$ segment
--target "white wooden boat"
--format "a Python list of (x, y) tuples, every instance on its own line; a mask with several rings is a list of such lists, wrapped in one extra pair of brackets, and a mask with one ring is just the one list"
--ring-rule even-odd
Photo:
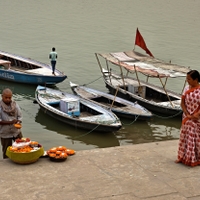
[(111, 110), (119, 117), (142, 120), (148, 120), (152, 118), (153, 117), (152, 113), (145, 108), (141, 106), (136, 102), (131, 102), (124, 99), (111, 94), (110, 94), (84, 86), (80, 86), (74, 83), (70, 82), (70, 85), (73, 92), (78, 95), (82, 97), (82, 98), (89, 99), (98, 104)]
[(35, 93), (35, 98), (40, 107), (44, 112), (52, 117), (65, 123), (74, 126), (78, 128), (86, 129), (91, 131), (110, 132), (119, 130), (122, 126), (120, 121), (118, 117), (113, 113), (107, 109), (102, 108), (102, 107), (97, 105), (90, 101), (82, 98), (76, 95), (62, 92), (62, 91), (42, 86), (38, 86)]
[[(172, 78), (185, 77), (190, 70), (189, 68), (165, 62), (132, 50), (130, 51), (111, 53), (95, 53), (96, 57), (107, 88), (109, 89), (110, 93), (115, 94), (117, 90), (117, 96), (118, 96), (133, 102), (137, 101), (141, 106), (143, 106), (149, 110), (154, 114), (158, 114), (161, 116), (182, 116), (182, 110), (180, 105), (181, 99), (181, 94), (170, 90), (166, 88), (166, 85), (168, 78)], [(160, 80), (161, 86), (154, 84), (148, 82), (148, 78), (152, 77)], [(147, 77), (147, 80), (145, 81), (140, 80), (138, 74), (141, 73)], [(102, 59), (106, 61), (105, 65), (102, 65)]]
[(52, 70), (51, 66), (34, 60), (17, 55), (9, 53), (2, 51), (0, 51), (0, 79), (8, 81), (21, 83), (39, 85), (54, 85), (63, 81), (68, 77), (63, 73), (57, 69), (55, 71), (55, 75), (52, 74)]

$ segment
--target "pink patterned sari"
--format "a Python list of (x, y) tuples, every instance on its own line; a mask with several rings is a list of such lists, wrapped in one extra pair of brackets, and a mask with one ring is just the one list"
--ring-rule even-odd
[[(178, 152), (178, 162), (181, 162), (187, 165), (192, 166), (200, 165), (200, 119), (196, 120), (193, 120), (186, 117), (184, 113), (183, 114), (182, 125), (180, 133), (179, 145)], [(187, 90), (183, 93), (182, 98), (185, 102), (185, 104), (187, 108), (187, 110), (190, 114), (191, 115), (199, 111), (200, 109), (200, 88), (198, 85), (198, 87), (190, 89)]]

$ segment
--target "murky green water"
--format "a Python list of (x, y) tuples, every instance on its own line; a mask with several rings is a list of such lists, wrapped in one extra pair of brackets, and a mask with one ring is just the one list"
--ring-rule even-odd
[[(200, 70), (199, 61), (200, 50), (199, 45), (199, 13), (200, 1), (195, 1), (179, 0), (175, 1), (155, 0), (148, 1), (142, 0), (128, 0), (124, 1), (114, 0), (98, 0), (94, 1), (90, 0), (76, 0), (72, 1), (66, 0), (54, 1), (52, 0), (39, 2), (30, 0), (24, 1), (20, 0), (16, 1), (7, 0), (7, 1), (0, 0), (1, 25), (0, 32), (0, 49), (9, 52), (32, 58), (47, 63), (49, 62), (48, 55), (52, 47), (55, 46), (58, 53), (58, 60), (57, 67), (68, 75), (68, 79), (62, 83), (58, 84), (57, 87), (62, 90), (71, 92), (69, 81), (81, 84), (86, 84), (91, 83), (89, 86), (100, 90), (107, 91), (103, 82), (99, 68), (94, 55), (95, 52), (113, 52), (125, 50), (129, 50), (134, 48), (135, 33), (137, 26), (146, 41), (148, 47), (155, 57)], [(173, 119), (165, 120), (157, 118), (149, 122), (139, 122), (131, 123), (131, 121), (122, 120), (124, 127), (118, 132), (105, 134), (93, 133), (87, 134), (87, 131), (79, 130), (55, 120), (41, 112), (38, 105), (33, 103), (34, 97), (35, 86), (31, 86), (11, 83), (0, 81), (0, 89), (10, 87), (14, 92), (14, 99), (19, 103), (22, 108), (24, 120), (23, 121), (23, 130), (24, 136), (29, 137), (40, 142), (47, 149), (53, 146), (60, 145), (64, 145), (77, 150), (99, 148), (148, 142), (175, 139), (179, 137), (180, 119)], [(177, 91), (181, 91), (182, 87), (182, 80), (168, 82), (169, 87)]]

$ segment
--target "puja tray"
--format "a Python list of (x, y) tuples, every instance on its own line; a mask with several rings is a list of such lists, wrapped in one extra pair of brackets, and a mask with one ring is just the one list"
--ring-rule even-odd
[(56, 162), (62, 162), (66, 160), (67, 158), (68, 157), (64, 158), (59, 158), (49, 157), (51, 161)]

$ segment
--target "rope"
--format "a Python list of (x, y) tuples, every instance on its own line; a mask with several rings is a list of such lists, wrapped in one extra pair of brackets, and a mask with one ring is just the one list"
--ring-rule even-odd
[(104, 76), (100, 76), (100, 77), (91, 82), (87, 83), (88, 84), (84, 84), (81, 86), (86, 86), (98, 80)]
[[(154, 114), (152, 115), (154, 116), (161, 119), (168, 119), (173, 118), (177, 116), (183, 112), (181, 111), (179, 112), (174, 115), (165, 117)], [(135, 122), (136, 122), (139, 116), (139, 115), (135, 117), (135, 120), (128, 124), (126, 124), (121, 121), (123, 125), (127, 126), (131, 125)]]
[(94, 129), (93, 127), (93, 129), (86, 133), (73, 138), (72, 137), (73, 140), (87, 135), (92, 132), (100, 126), (102, 124), (97, 125)]
[(128, 124), (126, 124), (122, 122), (121, 123), (126, 126), (131, 125), (135, 122), (136, 122), (139, 116), (139, 115), (135, 117), (135, 120)]
[(154, 114), (153, 115), (158, 118), (164, 119), (168, 119), (173, 118), (181, 114), (182, 113), (182, 109), (181, 111), (171, 116), (169, 116), (165, 117)]

